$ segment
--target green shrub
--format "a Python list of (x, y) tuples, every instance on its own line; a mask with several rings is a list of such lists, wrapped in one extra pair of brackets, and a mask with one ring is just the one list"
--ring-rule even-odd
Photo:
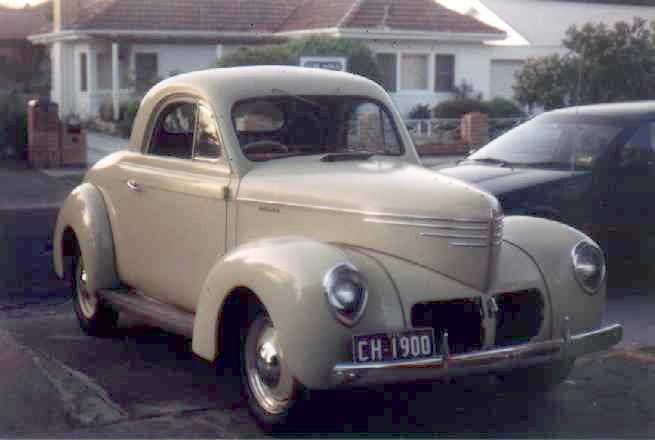
[(346, 57), (348, 65), (348, 71), (368, 78), (379, 83), (382, 77), (373, 52), (365, 43), (355, 40), (339, 38), (321, 37), (310, 37), (291, 41), (284, 44), (255, 47), (243, 47), (234, 52), (227, 54), (220, 58), (216, 65), (218, 67), (228, 67), (258, 65), (299, 65), (300, 58), (304, 56), (329, 56)]
[(489, 116), (493, 118), (522, 117), (526, 116), (525, 113), (514, 101), (507, 99), (498, 97), (484, 103), (489, 110)]
[(370, 48), (364, 43), (357, 40), (342, 38), (320, 37), (315, 36), (291, 41), (285, 45), (294, 57), (294, 64), (298, 65), (301, 57), (306, 56), (330, 56), (345, 57), (347, 60), (347, 70), (352, 73), (363, 76), (381, 84), (382, 76), (374, 54)]
[(107, 97), (107, 98), (103, 100), (99, 107), (98, 113), (98, 117), (103, 121), (108, 122), (112, 122), (114, 119), (113, 101), (111, 97)]
[(489, 114), (490, 110), (486, 103), (476, 99), (470, 98), (454, 98), (443, 102), (442, 102), (433, 108), (433, 115), (437, 118), (460, 118), (467, 113), (478, 112)]
[(243, 47), (232, 53), (225, 55), (218, 60), (217, 67), (230, 67), (254, 65), (295, 65), (295, 60), (288, 47), (279, 45), (267, 45), (269, 46), (251, 47)]
[(120, 115), (120, 119), (117, 124), (117, 127), (121, 136), (126, 137), (126, 138), (130, 136), (132, 131), (133, 125), (139, 108), (140, 102), (138, 101), (132, 101), (128, 103), (121, 106)]
[(0, 149), (1, 147), (0, 156), (7, 156), (15, 158), (23, 158), (27, 145), (27, 115), (26, 104), (20, 96), (12, 94), (0, 96)]
[(408, 115), (410, 119), (431, 119), (432, 115), (429, 105), (425, 104), (418, 104), (413, 107), (410, 111)]

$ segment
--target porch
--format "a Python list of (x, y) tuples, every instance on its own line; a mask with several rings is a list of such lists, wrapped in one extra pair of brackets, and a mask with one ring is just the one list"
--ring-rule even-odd
[(120, 110), (121, 104), (128, 102), (134, 95), (147, 88), (147, 84), (154, 83), (157, 78), (158, 70), (156, 54), (135, 54), (130, 42), (92, 40), (84, 44), (77, 44), (74, 48), (74, 66), (75, 70), (74, 99), (74, 113), (84, 119), (99, 116), (106, 120), (118, 120), (120, 116)]

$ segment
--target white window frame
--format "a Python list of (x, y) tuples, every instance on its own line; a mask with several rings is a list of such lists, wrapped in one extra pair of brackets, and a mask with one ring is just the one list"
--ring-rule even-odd
[[(423, 94), (433, 92), (434, 88), (434, 74), (435, 64), (433, 60), (434, 56), (432, 52), (420, 51), (400, 51), (397, 65), (398, 69), (397, 81), (398, 85), (397, 89), (399, 93), (412, 94)], [(407, 89), (402, 87), (403, 58), (407, 55), (412, 56), (425, 56), (427, 61), (426, 65), (427, 69), (426, 73), (427, 77), (426, 89)]]

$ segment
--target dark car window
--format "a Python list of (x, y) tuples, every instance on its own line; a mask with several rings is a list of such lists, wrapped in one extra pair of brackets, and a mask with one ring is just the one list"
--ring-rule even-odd
[(618, 151), (617, 164), (619, 168), (625, 168), (632, 169), (636, 167), (646, 167), (652, 159), (653, 153), (653, 146), (654, 130), (653, 123), (646, 123), (639, 128), (635, 133)]
[(347, 153), (368, 152), (381, 155), (402, 155), (403, 149), (393, 118), (384, 105), (370, 99), (350, 96), (304, 96), (283, 95), (248, 100), (237, 103), (232, 111), (233, 121), (242, 150), (247, 158), (254, 161), (262, 161), (292, 156), (334, 153)]
[(154, 129), (150, 144), (149, 153), (153, 155), (171, 157), (183, 159), (191, 159), (193, 150), (194, 134), (196, 121), (197, 105), (189, 102), (177, 102), (169, 105), (160, 115)]
[(516, 165), (582, 170), (590, 170), (597, 159), (607, 149), (622, 130), (621, 126), (604, 123), (600, 123), (568, 121), (553, 121), (541, 118), (537, 118), (514, 129), (497, 139), (468, 158), (474, 160), (496, 159)]
[(198, 117), (196, 143), (194, 154), (194, 159), (207, 160), (215, 160), (219, 158), (221, 154), (221, 143), (217, 126), (212, 113), (210, 109), (203, 105), (198, 107)]

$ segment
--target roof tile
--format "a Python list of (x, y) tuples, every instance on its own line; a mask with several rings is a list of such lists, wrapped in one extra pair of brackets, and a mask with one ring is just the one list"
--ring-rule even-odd
[(261, 32), (268, 33), (329, 28), (359, 29), (364, 28), (381, 28), (430, 32), (455, 32), (489, 34), (500, 34), (500, 31), (471, 17), (459, 14), (438, 4), (435, 0), (156, 0), (83, 0), (85, 4), (77, 20), (68, 26), (69, 29), (86, 30), (129, 30), (239, 32)]

